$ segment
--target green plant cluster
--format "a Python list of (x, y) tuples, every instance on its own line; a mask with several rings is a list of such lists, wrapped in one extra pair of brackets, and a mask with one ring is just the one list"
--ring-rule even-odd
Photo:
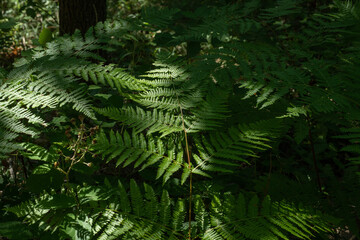
[[(359, 237), (360, 200), (359, 187), (359, 141), (360, 101), (359, 64), (360, 4), (349, 1), (322, 2), (289, 0), (267, 1), (252, 0), (236, 2), (218, 1), (185, 4), (165, 1), (144, 6), (139, 14), (126, 19), (100, 23), (83, 36), (78, 32), (71, 36), (58, 37), (44, 46), (35, 48), (15, 62), (12, 70), (0, 69), (0, 156), (2, 160), (0, 182), (0, 236), (12, 239), (191, 239), (225, 240), (232, 239), (345, 239), (346, 233)], [(132, 43), (134, 47), (128, 56), (123, 53)]]
[(21, 50), (26, 50), (40, 44), (39, 43), (39, 33), (44, 29), (54, 29), (58, 22), (57, 13), (56, 15), (57, 5), (55, 1), (45, 0), (5, 0), (0, 2), (0, 47), (1, 45), (0, 54), (0, 67), (11, 68), (11, 65), (16, 57), (20, 56)]

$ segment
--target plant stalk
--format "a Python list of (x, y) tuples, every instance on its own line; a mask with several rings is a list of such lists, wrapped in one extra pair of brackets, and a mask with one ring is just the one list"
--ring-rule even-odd
[(309, 137), (309, 138), (311, 146), (312, 155), (314, 167), (317, 180), (317, 183), (319, 187), (320, 192), (322, 192), (322, 186), (320, 178), (318, 166), (315, 153), (314, 145), (312, 137), (311, 129), (311, 125), (309, 128), (309, 133), (308, 131)]

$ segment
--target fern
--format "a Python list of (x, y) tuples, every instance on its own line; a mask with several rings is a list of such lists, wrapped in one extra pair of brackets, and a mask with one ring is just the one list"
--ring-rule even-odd
[(141, 132), (148, 128), (148, 134), (155, 132), (159, 132), (164, 136), (169, 134), (173, 132), (177, 132), (182, 131), (181, 122), (180, 116), (174, 116), (170, 114), (155, 110), (151, 112), (152, 111), (145, 111), (139, 107), (135, 108), (128, 107), (121, 109), (110, 109), (112, 108), (104, 109), (97, 109), (95, 110), (105, 116), (107, 116), (114, 120), (130, 125), (134, 128), (136, 132)]
[(104, 132), (100, 133), (97, 138), (97, 142), (94, 146), (94, 150), (105, 158), (107, 162), (116, 159), (116, 166), (122, 165), (125, 167), (133, 163), (135, 168), (142, 166), (141, 170), (156, 163), (160, 163), (157, 175), (157, 178), (164, 176), (164, 182), (166, 182), (172, 174), (182, 167), (183, 159), (183, 152), (176, 148), (176, 146), (169, 146), (160, 139), (149, 138), (145, 139), (144, 135), (133, 132), (131, 137), (126, 131), (122, 133), (110, 131), (109, 140)]
[(276, 6), (272, 8), (265, 9), (263, 14), (265, 18), (276, 18), (284, 16), (287, 16), (298, 13), (301, 11), (299, 7), (297, 7), (297, 1), (291, 1), (279, 0), (276, 2)]
[[(160, 7), (163, 3), (151, 4), (132, 20), (100, 23), (83, 36), (78, 32), (71, 36), (62, 36), (17, 61), (12, 71), (0, 73), (0, 158), (19, 151), (23, 167), (30, 170), (29, 187), (34, 179), (55, 178), (55, 173), (62, 173), (57, 187), (44, 188), (39, 196), (30, 191), (20, 205), (5, 208), (39, 230), (50, 230), (55, 239), (318, 239), (337, 229), (349, 227), (356, 234), (356, 222), (347, 219), (358, 219), (358, 170), (358, 149), (359, 71), (358, 16), (358, 4), (340, 3), (313, 10), (306, 1), (251, 1), (225, 4), (219, 1), (191, 5), (172, 3), (177, 8)], [(135, 68), (137, 57), (143, 58), (143, 49), (150, 57), (146, 65)], [(86, 116), (79, 126), (74, 116), (79, 114)], [(129, 71), (125, 70), (126, 59), (132, 55)], [(322, 212), (330, 213), (342, 221), (337, 221)], [(109, 64), (124, 50), (126, 54)], [(128, 182), (122, 179), (129, 176), (136, 179)], [(45, 139), (35, 139), (41, 132)], [(45, 140), (44, 144), (29, 143)], [(78, 140), (74, 140), (72, 134), (78, 134)], [(114, 53), (105, 57), (104, 51)], [(72, 151), (73, 157), (65, 157)], [(315, 175), (319, 188), (315, 187)], [(151, 67), (152, 58), (157, 59)]]
[(17, 136), (15, 133), (6, 131), (0, 131), (0, 154), (0, 158), (7, 158), (7, 155), (17, 150), (21, 150), (22, 148), (20, 144), (12, 142), (15, 140)]
[[(266, 142), (270, 140), (265, 136), (276, 134), (276, 127), (279, 126), (275, 122), (267, 121), (260, 122), (251, 126), (242, 126), (230, 128), (228, 133), (218, 133), (212, 134), (208, 137), (203, 136), (197, 138), (196, 145), (200, 155), (194, 154), (193, 156), (197, 164), (196, 168), (201, 168), (199, 169), (210, 171), (231, 172), (231, 168), (239, 166), (243, 163), (249, 163), (244, 157), (256, 157), (254, 150), (264, 150), (270, 146)], [(268, 128), (272, 124), (275, 129)], [(266, 131), (260, 132), (262, 127)], [(269, 135), (269, 130), (273, 133)], [(230, 160), (236, 161), (237, 162), (228, 161)], [(252, 130), (252, 128), (257, 130)]]
[(105, 66), (91, 65), (86, 65), (88, 66), (83, 66), (79, 68), (73, 68), (73, 74), (78, 77), (80, 77), (86, 81), (92, 80), (95, 84), (99, 84), (107, 85), (114, 88), (115, 87), (118, 91), (122, 92), (127, 89), (134, 90), (143, 90), (144, 88), (141, 83), (133, 77), (122, 70), (123, 69), (115, 68), (110, 65)]
[(57, 161), (59, 157), (58, 155), (50, 152), (44, 148), (39, 146), (35, 144), (29, 143), (23, 143), (22, 146), (23, 150), (26, 150), (22, 152), (23, 155), (31, 159), (43, 161), (51, 164)]
[[(45, 193), (35, 201), (26, 202), (18, 206), (6, 209), (15, 213), (33, 224), (40, 224), (46, 229), (57, 229), (66, 232), (66, 226), (73, 226), (75, 230), (71, 236), (73, 238), (82, 234), (88, 235), (92, 239), (115, 239), (120, 237), (127, 239), (134, 237), (138, 239), (184, 239), (187, 229), (181, 226), (185, 223), (185, 202), (181, 199), (171, 199), (165, 190), (160, 197), (155, 195), (151, 186), (144, 184), (144, 194), (135, 181), (131, 179), (128, 194), (121, 183), (111, 190), (102, 188), (88, 188), (92, 193), (92, 201), (98, 201), (99, 208), (93, 208), (88, 194), (84, 191), (78, 192), (78, 198), (81, 203), (80, 208), (88, 215), (82, 215), (77, 218), (66, 217), (66, 212), (71, 211), (71, 207), (75, 204), (73, 199), (64, 195), (50, 195)], [(230, 194), (212, 197), (210, 206), (205, 206), (200, 196), (196, 196), (194, 202), (195, 206), (195, 227), (193, 234), (202, 239), (240, 239), (244, 238), (251, 239), (289, 239), (289, 236), (295, 236), (301, 239), (307, 239), (316, 232), (328, 230), (328, 226), (320, 221), (318, 216), (305, 209), (300, 209), (286, 202), (271, 202), (269, 195), (262, 201), (255, 195), (248, 202), (242, 193), (237, 196)], [(114, 201), (120, 199), (120, 205), (114, 205)], [(83, 228), (84, 224), (88, 225), (88, 228)], [(59, 209), (63, 211), (60, 215)]]
[(335, 136), (337, 137), (335, 138), (348, 139), (349, 139), (350, 143), (350, 144), (342, 148), (341, 150), (344, 151), (351, 153), (356, 155), (356, 156), (349, 158), (352, 164), (358, 165), (360, 162), (360, 156), (358, 156), (360, 152), (358, 144), (359, 144), (360, 131), (359, 128), (355, 127), (353, 128), (342, 129), (342, 132), (346, 134), (346, 135)]
[[(21, 121), (25, 119), (32, 124), (47, 125), (45, 121), (29, 109), (34, 108), (53, 108), (71, 104), (75, 110), (82, 113), (90, 118), (94, 119), (95, 117), (91, 104), (86, 94), (86, 88), (77, 86), (75, 83), (79, 81), (79, 77), (87, 81), (90, 78), (95, 83), (100, 82), (111, 86), (115, 86), (120, 90), (130, 84), (132, 89), (137, 87), (139, 90), (143, 89), (140, 84), (135, 85), (133, 78), (120, 70), (107, 66), (90, 65), (88, 60), (91, 59), (104, 60), (99, 56), (94, 54), (94, 50), (102, 49), (111, 51), (111, 49), (101, 46), (104, 42), (108, 43), (110, 38), (115, 36), (119, 37), (128, 38), (127, 34), (123, 35), (119, 33), (122, 31), (127, 31), (125, 22), (99, 24), (95, 29), (101, 38), (94, 38), (94, 33), (91, 29), (85, 36), (84, 40), (78, 31), (72, 36), (65, 36), (60, 38), (53, 42), (48, 43), (45, 49), (36, 49), (28, 58), (23, 58), (16, 63), (14, 69), (6, 75), (6, 83), (1, 85), (0, 105), (1, 127), (7, 131), (34, 136), (38, 134), (35, 129), (29, 127)], [(8, 153), (12, 150), (21, 149), (9, 141), (5, 138), (0, 140), (6, 149), (3, 153)], [(89, 65), (89, 67), (78, 68), (84, 65)], [(123, 80), (127, 80), (127, 84), (123, 84)]]
[(145, 21), (150, 23), (157, 27), (164, 27), (168, 26), (170, 21), (175, 17), (173, 16), (181, 10), (174, 8), (169, 9), (167, 8), (160, 9), (152, 7), (151, 8), (147, 8), (143, 9), (142, 13), (142, 17)]

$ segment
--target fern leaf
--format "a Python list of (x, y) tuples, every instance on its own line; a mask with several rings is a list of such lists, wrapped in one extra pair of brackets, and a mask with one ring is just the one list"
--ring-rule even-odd
[(35, 144), (29, 143), (22, 143), (22, 148), (28, 152), (22, 152), (23, 155), (31, 159), (44, 161), (49, 163), (53, 163), (57, 161), (58, 161), (59, 157), (57, 154), (51, 153), (49, 151), (42, 147)]
[(134, 180), (131, 180), (130, 183), (130, 191), (132, 206), (132, 208), (134, 212), (137, 216), (142, 216), (144, 212), (143, 211), (143, 198), (138, 186)]
[(155, 111), (145, 111), (141, 108), (137, 107), (137, 108), (126, 107), (121, 109), (113, 108), (99, 109), (95, 108), (95, 111), (116, 121), (122, 122), (133, 127), (137, 133), (144, 131), (146, 128), (148, 134), (156, 132), (160, 132), (164, 136), (169, 134), (173, 132), (177, 132), (182, 131), (182, 124), (180, 116), (174, 116), (169, 113), (165, 113), (161, 111), (153, 110)]
[[(210, 171), (231, 172), (231, 168), (240, 165), (236, 162), (247, 163), (246, 157), (256, 157), (255, 150), (264, 150), (270, 147), (266, 142), (270, 140), (265, 136), (270, 136), (270, 132), (277, 133), (279, 126), (277, 121), (271, 123), (265, 121), (249, 126), (245, 126), (233, 127), (229, 129), (228, 133), (218, 133), (210, 134), (208, 138), (202, 137), (202, 139), (198, 138), (195, 139), (197, 148), (199, 155), (193, 153), (193, 157), (196, 162), (196, 167), (206, 171)], [(259, 126), (262, 126), (263, 132), (260, 130)], [(255, 131), (251, 129), (257, 129)]]
[(146, 141), (143, 134), (137, 134), (133, 132), (131, 137), (125, 130), (122, 136), (119, 132), (115, 133), (110, 130), (109, 139), (103, 131), (97, 136), (97, 142), (94, 146), (94, 150), (96, 150), (98, 154), (101, 154), (108, 162), (113, 159), (117, 159), (116, 165), (118, 166), (122, 164), (125, 167), (130, 164), (134, 163), (134, 167), (142, 166), (142, 169), (161, 161), (157, 175), (157, 178), (164, 176), (164, 183), (169, 179), (171, 175), (177, 171), (182, 167), (183, 159), (183, 151), (176, 152), (174, 147), (172, 147), (166, 152), (167, 147), (160, 138), (156, 140), (150, 137)]

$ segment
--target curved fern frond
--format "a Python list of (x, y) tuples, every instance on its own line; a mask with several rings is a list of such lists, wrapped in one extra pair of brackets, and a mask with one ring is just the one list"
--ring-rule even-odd
[[(57, 196), (51, 196), (45, 192), (37, 198), (23, 203), (15, 207), (7, 208), (7, 210), (14, 213), (19, 216), (24, 217), (25, 221), (31, 224), (35, 224), (36, 223), (40, 225), (44, 225), (46, 230), (55, 229), (59, 227), (60, 223), (63, 218), (65, 214), (59, 212), (61, 211), (52, 210), (48, 203)], [(61, 203), (65, 202), (66, 196), (63, 196)], [(57, 211), (58, 216), (55, 216)]]

